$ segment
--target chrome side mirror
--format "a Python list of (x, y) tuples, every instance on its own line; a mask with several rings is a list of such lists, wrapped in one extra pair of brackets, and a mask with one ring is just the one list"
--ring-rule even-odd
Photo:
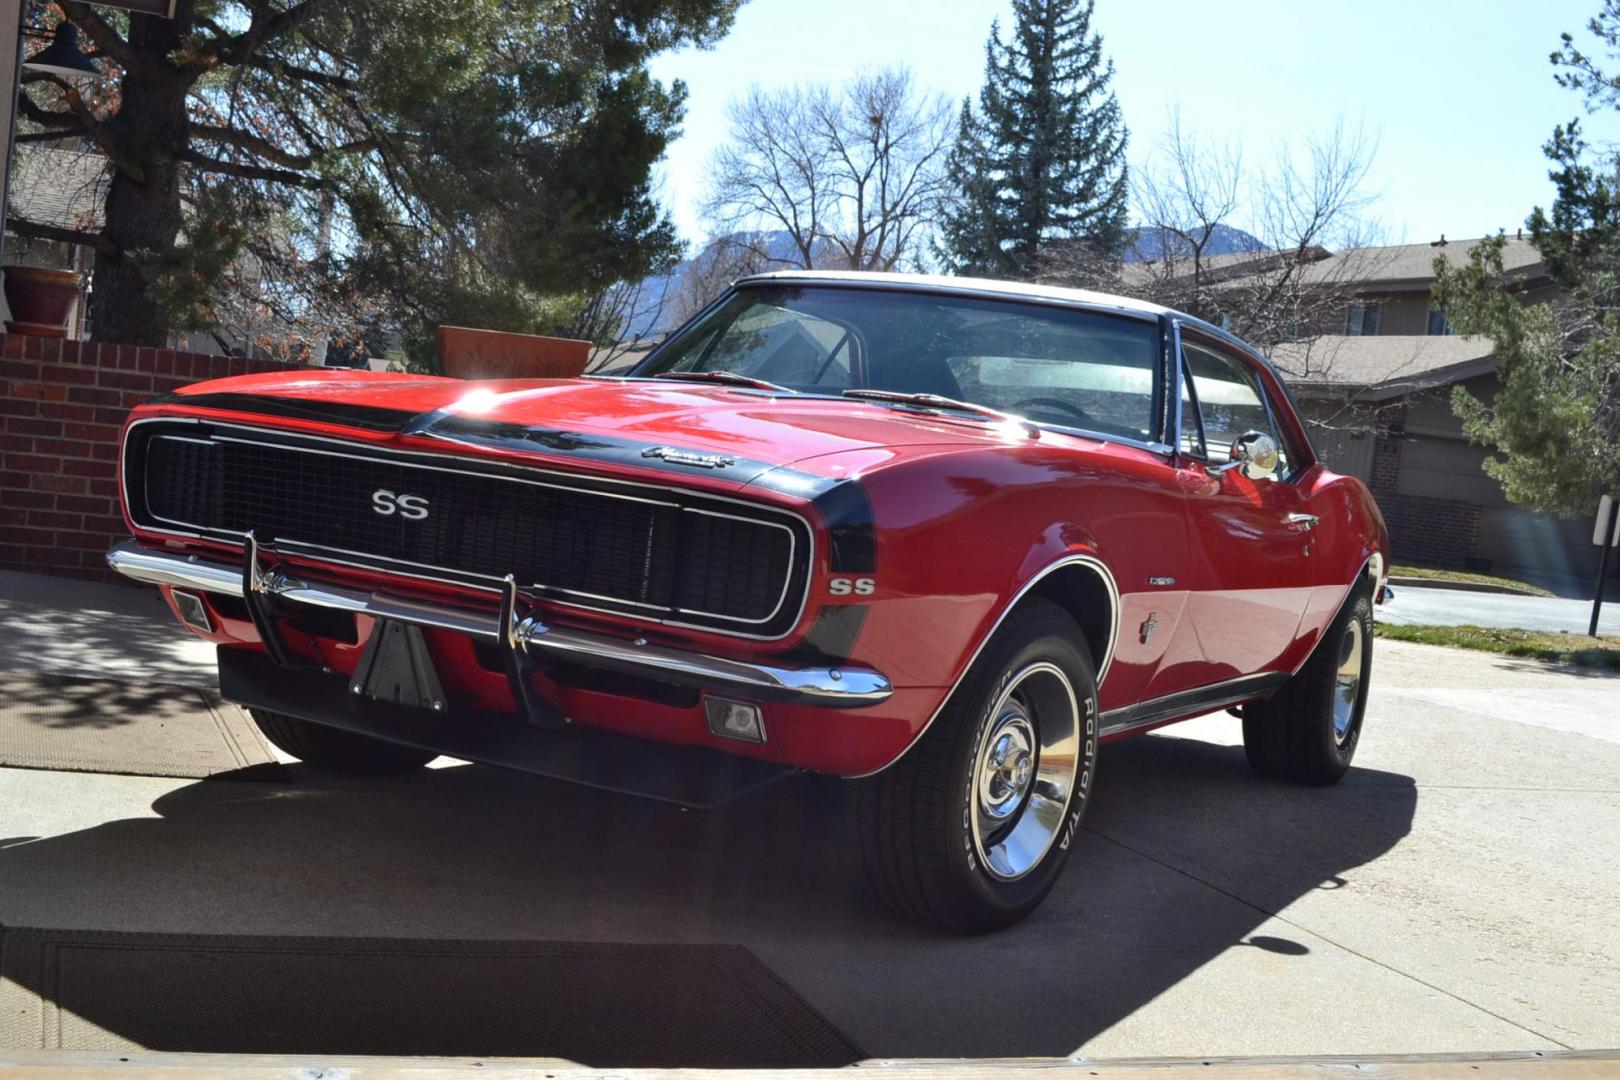
[(1251, 480), (1274, 479), (1280, 460), (1280, 455), (1275, 439), (1267, 433), (1251, 430), (1239, 436), (1232, 444), (1228, 464), (1209, 469), (1210, 475), (1220, 475), (1240, 467), (1244, 475)]

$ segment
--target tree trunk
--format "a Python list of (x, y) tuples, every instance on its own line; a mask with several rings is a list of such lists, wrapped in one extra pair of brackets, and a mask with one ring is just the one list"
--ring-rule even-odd
[(104, 238), (117, 247), (119, 255), (98, 255), (92, 281), (93, 338), (106, 342), (160, 346), (168, 343), (171, 316), (151, 287), (162, 271), (162, 259), (174, 250), (182, 225), (179, 155), (187, 143), (187, 96), (194, 76), (170, 67), (163, 57), (179, 44), (179, 26), (169, 20), (137, 15), (131, 17), (131, 44), (143, 52), (143, 65), (124, 73), (120, 111), (104, 125), (114, 169), (105, 204)]

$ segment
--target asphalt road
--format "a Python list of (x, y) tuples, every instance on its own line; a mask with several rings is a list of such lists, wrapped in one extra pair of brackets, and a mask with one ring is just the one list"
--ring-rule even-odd
[[(1486, 627), (1586, 634), (1589, 625), (1591, 601), (1513, 595), (1405, 585), (1396, 587), (1392, 602), (1374, 608), (1377, 619), (1396, 624), (1419, 625), (1476, 625)], [(1620, 634), (1620, 585), (1611, 583), (1599, 626), (1600, 635)]]
[[(450, 761), (410, 778), (336, 779), (294, 766), (290, 783), (206, 782), (0, 769), (0, 925), (188, 932), (744, 944), (875, 1058), (1086, 1054), (1090, 1057), (1478, 1052), (1620, 1045), (1620, 937), (1612, 914), (1620, 878), (1620, 679), (1487, 655), (1379, 640), (1366, 729), (1355, 768), (1341, 785), (1316, 790), (1260, 781), (1245, 766), (1236, 721), (1221, 713), (1104, 749), (1095, 798), (1069, 869), (1041, 911), (1016, 929), (971, 940), (945, 937), (879, 909), (864, 890), (846, 833), (838, 782), (790, 782), (718, 814), (695, 814)], [(132, 647), (184, 669), (199, 658), (164, 651), (157, 629), (131, 610)], [(47, 607), (10, 596), (11, 628), (52, 622)], [(12, 649), (14, 665), (52, 639), (43, 631)], [(117, 1019), (88, 1018), (105, 1024), (98, 1046), (121, 1046)], [(117, 658), (117, 642), (102, 636), (84, 656)], [(69, 664), (74, 651), (65, 643), (44, 660)]]

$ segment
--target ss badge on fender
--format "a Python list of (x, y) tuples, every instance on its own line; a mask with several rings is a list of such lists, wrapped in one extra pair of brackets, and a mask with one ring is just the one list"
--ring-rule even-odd
[(869, 577), (849, 578), (838, 577), (830, 579), (828, 588), (831, 595), (838, 596), (856, 595), (861, 596), (871, 596), (875, 591), (875, 580)]

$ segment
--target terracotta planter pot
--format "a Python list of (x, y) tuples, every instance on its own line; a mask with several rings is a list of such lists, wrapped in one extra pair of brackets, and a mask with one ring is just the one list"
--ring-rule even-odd
[(7, 332), (45, 337), (64, 337), (67, 332), (67, 321), (80, 291), (80, 275), (73, 271), (23, 266), (5, 266), (4, 271), (4, 292), (12, 317), (6, 324)]
[(588, 361), (592, 345), (589, 341), (520, 334), (452, 326), (441, 326), (437, 328), (443, 374), (464, 379), (511, 379), (574, 378), (582, 373)]

